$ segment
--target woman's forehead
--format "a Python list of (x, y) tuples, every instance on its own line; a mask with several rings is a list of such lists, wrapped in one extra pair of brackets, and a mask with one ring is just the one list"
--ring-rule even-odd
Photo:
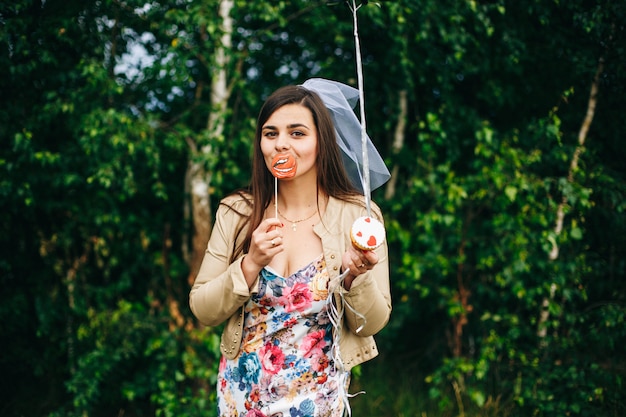
[(296, 124), (303, 124), (310, 128), (314, 126), (313, 116), (309, 108), (301, 104), (287, 104), (276, 109), (265, 122), (263, 127), (270, 126), (282, 126)]

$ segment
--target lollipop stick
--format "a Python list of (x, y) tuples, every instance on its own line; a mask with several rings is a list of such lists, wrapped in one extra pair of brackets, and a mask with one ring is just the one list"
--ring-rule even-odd
[(277, 187), (278, 189), (277, 182), (277, 177), (274, 177), (274, 185), (275, 187), (274, 194), (275, 218), (278, 218), (278, 211), (277, 204), (278, 206), (277, 195)]

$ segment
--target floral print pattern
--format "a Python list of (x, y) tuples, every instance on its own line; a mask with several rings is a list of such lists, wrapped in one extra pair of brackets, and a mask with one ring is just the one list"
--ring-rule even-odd
[(340, 377), (335, 369), (331, 354), (332, 328), (326, 305), (329, 277), (323, 255), (287, 278), (282, 277), (267, 267), (260, 272), (259, 292), (251, 297), (246, 306), (241, 348), (237, 357), (232, 360), (221, 358), (218, 379), (218, 414), (223, 417), (339, 417), (343, 415), (343, 404), (339, 397)]

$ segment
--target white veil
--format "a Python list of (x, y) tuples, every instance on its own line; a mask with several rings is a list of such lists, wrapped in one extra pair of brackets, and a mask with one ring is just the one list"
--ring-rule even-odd
[[(302, 86), (318, 94), (331, 114), (335, 128), (337, 141), (341, 150), (345, 168), (352, 183), (359, 191), (364, 192), (362, 165), (362, 148), (361, 125), (353, 109), (359, 100), (359, 91), (352, 87), (335, 81), (318, 78), (313, 78), (304, 82)], [(370, 190), (374, 190), (388, 181), (391, 176), (381, 156), (368, 136), (367, 141), (367, 150), (368, 154)]]

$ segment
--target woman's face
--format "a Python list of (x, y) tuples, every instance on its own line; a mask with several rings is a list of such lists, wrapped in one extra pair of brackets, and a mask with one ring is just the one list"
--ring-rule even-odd
[(310, 175), (317, 176), (316, 168), (317, 146), (318, 142), (317, 131), (311, 112), (307, 107), (299, 104), (288, 104), (277, 109), (267, 120), (262, 127), (260, 146), (266, 165), (270, 171), (273, 158), (278, 154), (289, 154), (296, 159), (297, 166), (295, 178), (300, 178)]

